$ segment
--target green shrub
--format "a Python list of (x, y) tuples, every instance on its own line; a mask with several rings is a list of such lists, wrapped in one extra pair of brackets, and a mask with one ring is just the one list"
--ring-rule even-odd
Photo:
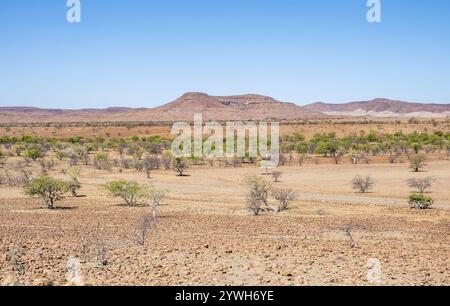
[(54, 203), (63, 199), (65, 194), (68, 190), (68, 185), (66, 182), (53, 178), (49, 176), (43, 176), (32, 180), (25, 185), (25, 195), (33, 197), (38, 197), (42, 199), (49, 209), (54, 209)]
[(26, 158), (30, 158), (31, 160), (35, 161), (40, 158), (43, 157), (43, 154), (40, 148), (38, 147), (33, 147), (28, 149), (23, 152), (23, 156)]
[(425, 194), (418, 194), (414, 193), (410, 195), (409, 199), (409, 203), (411, 207), (412, 208), (423, 209), (427, 209), (432, 206), (434, 202), (432, 198), (424, 195)]
[(116, 180), (108, 183), (102, 187), (108, 192), (109, 196), (115, 198), (119, 198), (123, 200), (127, 206), (135, 206), (141, 201), (145, 199), (148, 195), (149, 187), (145, 185), (142, 185), (137, 182), (133, 181), (120, 180)]

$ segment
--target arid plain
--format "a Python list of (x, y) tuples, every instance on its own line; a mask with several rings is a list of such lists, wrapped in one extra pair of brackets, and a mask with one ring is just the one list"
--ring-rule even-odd
[[(101, 244), (105, 262), (103, 266), (81, 260), (80, 283), (90, 285), (336, 285), (369, 285), (370, 260), (377, 259), (381, 265), (381, 285), (450, 285), (450, 160), (430, 161), (422, 174), (412, 173), (404, 160), (395, 164), (377, 163), (366, 165), (306, 163), (302, 166), (288, 165), (279, 169), (283, 174), (277, 186), (294, 189), (298, 196), (287, 211), (277, 214), (264, 213), (253, 217), (246, 208), (246, 189), (242, 181), (248, 174), (261, 175), (265, 172), (256, 167), (227, 168), (205, 165), (189, 167), (186, 177), (177, 177), (172, 170), (154, 170), (148, 180), (145, 174), (130, 170), (109, 172), (97, 170), (87, 166), (81, 168), (79, 197), (67, 197), (53, 210), (46, 209), (40, 200), (25, 197), (21, 188), (0, 187), (0, 282), (5, 283), (66, 285), (69, 258), (82, 258), (90, 241), (94, 240)], [(99, 186), (109, 181), (120, 178), (152, 184), (169, 192), (158, 211), (158, 220), (150, 224), (145, 244), (137, 243), (142, 216), (149, 213), (149, 207), (124, 207), (119, 200), (108, 198)], [(406, 200), (411, 190), (405, 181), (415, 176), (434, 176), (436, 183), (430, 193), (436, 202), (431, 210), (415, 210), (410, 208)], [(352, 190), (351, 181), (356, 174), (370, 175), (377, 181), (373, 191), (365, 195), (357, 194)], [(68, 166), (65, 162), (57, 162), (52, 172), (57, 177), (65, 178), (61, 171)], [(24, 268), (24, 273), (18, 273), (18, 266)]]

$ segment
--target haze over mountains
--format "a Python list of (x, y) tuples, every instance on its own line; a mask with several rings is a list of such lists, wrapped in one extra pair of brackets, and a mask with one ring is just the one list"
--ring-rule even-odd
[(156, 108), (145, 108), (135, 109), (123, 107), (117, 107), (105, 109), (82, 109), (78, 110), (46, 109), (27, 107), (0, 107), (0, 123), (63, 122), (116, 122), (137, 121), (156, 122), (179, 121), (192, 121), (195, 114), (201, 113), (205, 120), (229, 121), (234, 120), (266, 120), (270, 119), (283, 120), (306, 119), (321, 119), (329, 116), (388, 117), (445, 117), (450, 116), (450, 104), (428, 104), (412, 103), (383, 99), (339, 104), (315, 103), (302, 107), (292, 103), (282, 102), (270, 97), (255, 94), (231, 96), (211, 96), (204, 93), (196, 93), (192, 92), (183, 95), (172, 102)]

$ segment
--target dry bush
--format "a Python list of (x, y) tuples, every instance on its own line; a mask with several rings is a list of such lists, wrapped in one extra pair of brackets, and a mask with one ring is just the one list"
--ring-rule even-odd
[(249, 191), (247, 195), (247, 207), (255, 216), (260, 214), (264, 210), (263, 206), (269, 206), (268, 201), (268, 197), (272, 186), (270, 182), (262, 178), (255, 176), (251, 176), (245, 179), (245, 183), (248, 187)]
[(272, 189), (271, 193), (272, 195), (278, 202), (277, 212), (281, 212), (287, 210), (290, 202), (295, 200), (297, 199), (297, 195), (296, 194), (293, 190), (289, 189)]
[(283, 173), (280, 171), (273, 171), (272, 170), (271, 175), (275, 183), (278, 182), (279, 182), (279, 180)]
[(146, 170), (147, 178), (150, 178), (151, 174), (151, 171), (158, 169), (159, 169), (161, 163), (160, 159), (156, 156), (149, 156), (151, 157), (146, 157), (143, 161), (145, 172)]
[(435, 181), (436, 180), (432, 177), (428, 177), (424, 178), (417, 178), (411, 179), (407, 181), (408, 185), (410, 188), (414, 188), (421, 194), (425, 193), (428, 189), (430, 189)]
[(147, 235), (150, 224), (151, 219), (150, 218), (148, 215), (144, 215), (139, 222), (138, 227), (137, 243), (142, 246), (145, 245)]
[(111, 162), (107, 153), (97, 153), (94, 158), (94, 165), (96, 169), (110, 171), (112, 170), (112, 166)]
[(375, 181), (369, 176), (365, 177), (365, 178), (359, 175), (352, 180), (352, 185), (354, 190), (359, 192), (362, 193), (366, 193), (370, 191), (375, 185)]
[(22, 259), (23, 255), (24, 256), (23, 252), (20, 251), (16, 249), (12, 249), (8, 254), (7, 257), (12, 270), (21, 276), (25, 275), (26, 271), (26, 267), (24, 262)]
[(165, 170), (170, 170), (173, 161), (173, 157), (171, 152), (169, 151), (164, 151), (162, 155), (161, 161), (163, 166)]
[(148, 200), (148, 204), (152, 210), (152, 214), (153, 220), (156, 220), (157, 214), (157, 208), (161, 205), (161, 201), (166, 197), (167, 193), (166, 191), (154, 188), (149, 188), (147, 196)]
[(84, 262), (93, 263), (100, 267), (105, 267), (108, 263), (107, 258), (107, 254), (112, 248), (108, 246), (104, 237), (101, 232), (100, 224), (98, 224), (90, 233), (86, 241), (82, 244), (81, 249), (81, 258)]

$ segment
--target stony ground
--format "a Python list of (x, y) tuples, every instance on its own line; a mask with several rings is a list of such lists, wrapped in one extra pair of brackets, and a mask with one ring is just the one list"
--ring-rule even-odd
[[(157, 222), (151, 223), (144, 246), (137, 243), (141, 218), (149, 212), (147, 207), (130, 208), (121, 206), (119, 201), (106, 198), (98, 185), (116, 178), (135, 179), (145, 183), (145, 174), (101, 172), (83, 168), (81, 197), (65, 199), (54, 212), (44, 209), (39, 201), (25, 198), (19, 189), (0, 187), (0, 283), (44, 284), (50, 282), (59, 285), (67, 284), (68, 261), (75, 256), (81, 261), (80, 282), (94, 285), (354, 285), (370, 285), (367, 277), (372, 268), (368, 263), (373, 258), (381, 263), (381, 285), (450, 285), (450, 161), (432, 162), (425, 173), (415, 174), (409, 172), (406, 165), (330, 166), (312, 165), (304, 167), (287, 167), (280, 169), (284, 174), (278, 186), (294, 188), (300, 195), (300, 199), (291, 205), (291, 209), (280, 214), (264, 214), (258, 217), (251, 216), (245, 210), (245, 189), (241, 183), (246, 174), (260, 174), (259, 169), (189, 169), (190, 177), (179, 178), (170, 172), (161, 171), (153, 173), (150, 182), (171, 192), (160, 209)], [(438, 181), (431, 194), (437, 201), (436, 209), (422, 211), (410, 209), (404, 200), (410, 191), (404, 182), (415, 175), (434, 176)], [(353, 193), (349, 182), (355, 174), (370, 174), (379, 182), (372, 193), (364, 196)], [(349, 233), (356, 243), (352, 248)]]

